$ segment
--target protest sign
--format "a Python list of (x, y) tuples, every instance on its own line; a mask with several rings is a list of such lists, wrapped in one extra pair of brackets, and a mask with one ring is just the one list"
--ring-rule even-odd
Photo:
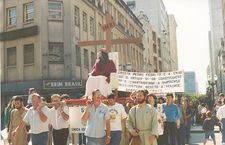
[(84, 106), (77, 106), (73, 107), (69, 107), (70, 124), (70, 126), (71, 133), (84, 133), (85, 131), (85, 127), (86, 129), (85, 124), (86, 126), (85, 122), (82, 121), (81, 118), (82, 115), (85, 110), (86, 107)]
[(148, 92), (151, 93), (165, 93), (180, 92), (184, 92), (184, 75), (183, 71), (164, 72), (156, 73), (150, 73), (134, 72), (130, 72), (120, 71), (119, 74), (119, 91), (123, 91), (130, 92), (142, 89), (150, 91)]

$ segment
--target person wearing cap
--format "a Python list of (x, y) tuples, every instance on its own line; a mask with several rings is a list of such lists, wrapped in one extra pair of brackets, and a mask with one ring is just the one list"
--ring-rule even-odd
[[(109, 145), (120, 145), (121, 140), (122, 136), (122, 127), (126, 126), (126, 121), (127, 115), (123, 106), (124, 105), (115, 102), (115, 95), (113, 94), (111, 94), (107, 96), (108, 102), (108, 106), (110, 114), (110, 120), (111, 136), (111, 140)], [(125, 129), (125, 134), (123, 136), (126, 138), (127, 133)]]
[[(82, 116), (82, 121), (86, 122), (87, 123), (85, 133), (86, 138), (87, 136), (87, 145), (102, 145), (109, 144), (110, 142), (111, 137), (110, 134), (110, 115), (107, 106), (101, 102), (101, 91), (100, 93), (99, 89), (94, 89), (92, 92), (92, 100), (87, 100), (86, 105), (87, 105), (85, 111)], [(106, 128), (106, 132), (105, 130)]]
[(12, 133), (12, 136), (17, 136), (22, 129), (27, 125), (25, 124), (29, 124), (31, 128), (30, 129), (31, 137), (32, 141), (32, 145), (45, 145), (47, 144), (48, 136), (48, 123), (49, 109), (45, 106), (40, 107), (41, 99), (40, 95), (36, 93), (33, 93), (32, 96), (32, 106), (28, 111), (21, 122)]
[(13, 96), (15, 97), (14, 102), (15, 109), (12, 110), (10, 119), (9, 132), (9, 143), (12, 145), (26, 145), (28, 144), (27, 137), (27, 132), (26, 128), (24, 128), (20, 130), (18, 135), (13, 137), (12, 135), (11, 137), (11, 132), (18, 126), (23, 119), (23, 118), (27, 112), (28, 110), (25, 106), (24, 108), (23, 101), (22, 97), (18, 96)]
[(139, 90), (137, 91), (137, 95), (136, 97), (138, 105), (135, 106), (130, 109), (127, 121), (127, 127), (132, 136), (137, 136), (139, 135), (141, 141), (141, 145), (157, 145), (158, 127), (158, 122), (156, 109), (152, 106), (146, 103), (146, 98), (147, 94), (145, 90)]
[(85, 96), (90, 96), (93, 89), (100, 89), (102, 95), (106, 97), (108, 95), (112, 93), (110, 85), (109, 86), (110, 80), (110, 74), (112, 73), (116, 73), (117, 71), (115, 64), (112, 59), (109, 59), (108, 53), (106, 49), (104, 48), (102, 48), (98, 53), (98, 58), (92, 68), (92, 70), (89, 74), (89, 77), (86, 84), (86, 89)]

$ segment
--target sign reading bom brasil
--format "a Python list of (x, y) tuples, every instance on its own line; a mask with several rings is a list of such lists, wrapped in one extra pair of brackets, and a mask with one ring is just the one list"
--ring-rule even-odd
[(145, 89), (149, 91), (149, 93), (165, 93), (180, 92), (184, 92), (184, 72), (182, 71), (165, 72), (153, 73), (132, 72), (130, 72), (120, 71), (118, 72), (119, 78), (119, 86), (118, 90), (121, 91), (131, 92), (134, 91), (142, 89)]

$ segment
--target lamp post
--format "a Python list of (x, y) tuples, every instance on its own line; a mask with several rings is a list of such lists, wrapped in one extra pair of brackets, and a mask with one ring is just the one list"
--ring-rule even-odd
[(217, 85), (217, 79), (218, 79), (216, 75), (215, 74), (213, 79), (209, 74), (208, 76), (208, 80), (209, 90), (208, 90), (210, 95), (211, 95), (212, 106), (213, 104), (214, 106), (215, 100), (215, 88)]

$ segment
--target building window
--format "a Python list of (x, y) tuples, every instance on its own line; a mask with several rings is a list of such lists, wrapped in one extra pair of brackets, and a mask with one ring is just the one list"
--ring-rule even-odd
[(7, 66), (16, 66), (16, 47), (10, 47), (12, 48), (7, 48)]
[(80, 25), (80, 17), (79, 8), (75, 6), (74, 9), (74, 17), (75, 25), (79, 27)]
[(89, 65), (89, 61), (88, 50), (86, 49), (84, 49), (84, 68), (87, 68), (88, 70)]
[(27, 22), (35, 20), (34, 19), (34, 3), (32, 2), (30, 3), (28, 3), (24, 4), (24, 10), (23, 8), (24, 14), (24, 22)]
[(94, 18), (90, 17), (90, 35), (94, 36), (95, 32), (94, 27)]
[(81, 66), (81, 48), (79, 48), (76, 44), (76, 51), (75, 49), (76, 53), (76, 64), (77, 66)]
[(96, 60), (96, 56), (94, 52), (91, 52), (91, 65), (93, 66), (95, 64)]
[(87, 15), (84, 11), (83, 13), (83, 29), (86, 33), (87, 31)]
[(10, 7), (12, 8), (8, 8), (7, 11), (7, 26), (15, 26), (16, 24), (16, 7)]
[(30, 64), (34, 63), (34, 44), (27, 44), (29, 45), (24, 45), (24, 64)]
[(49, 62), (63, 62), (64, 60), (64, 54), (63, 43), (51, 42), (49, 44)]
[(56, 20), (60, 19), (61, 21), (62, 17), (62, 2), (49, 2), (48, 4), (49, 18), (52, 19), (58, 19)]

